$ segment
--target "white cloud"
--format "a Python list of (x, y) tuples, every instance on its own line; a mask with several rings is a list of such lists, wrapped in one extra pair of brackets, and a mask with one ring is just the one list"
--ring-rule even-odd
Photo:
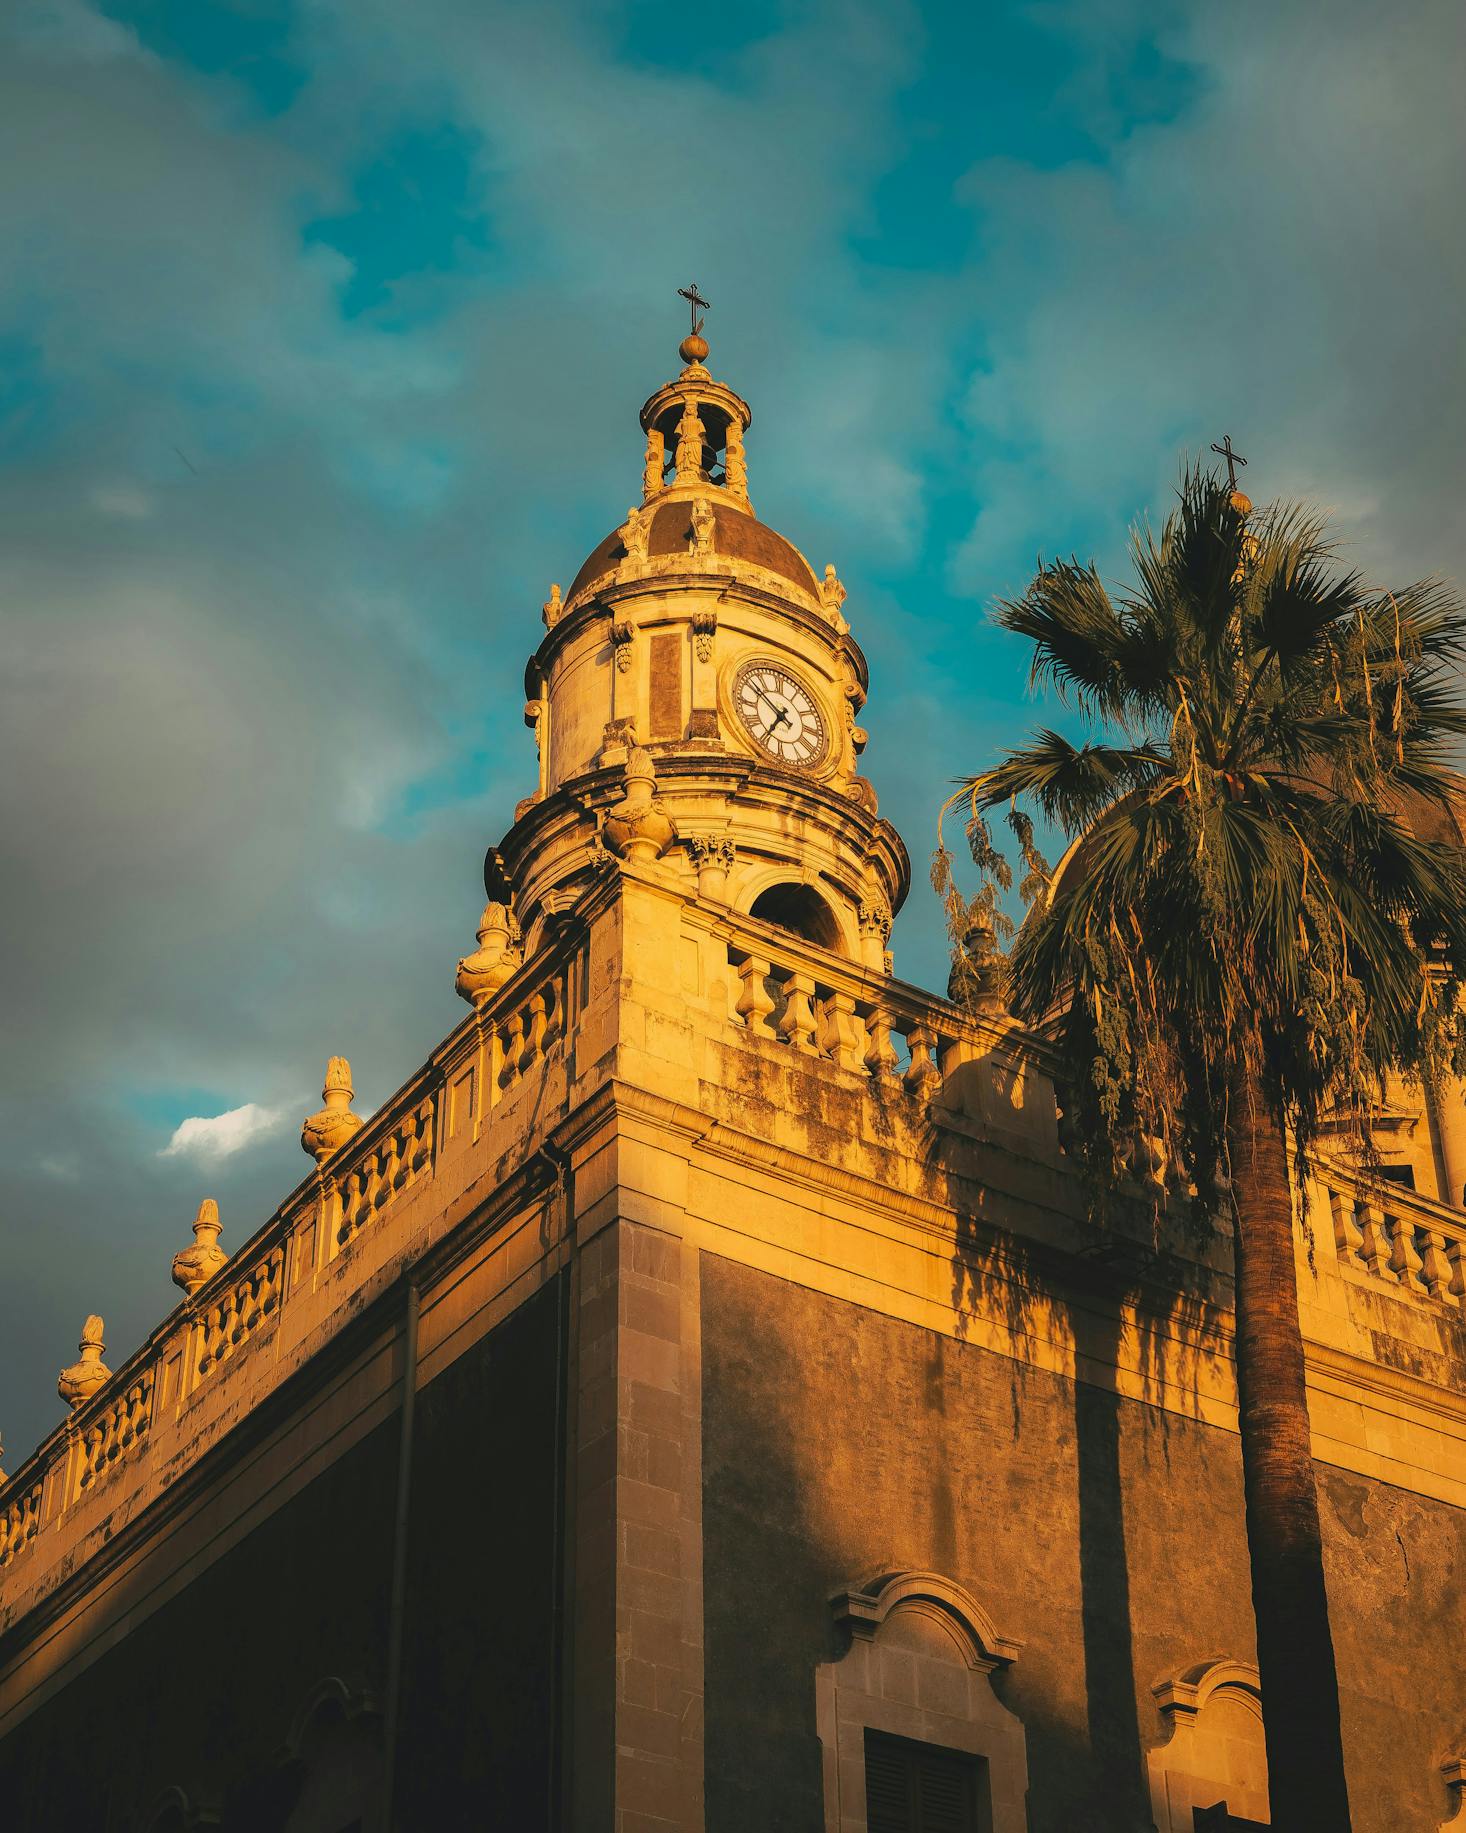
[(253, 1102), (212, 1117), (188, 1117), (179, 1124), (166, 1147), (158, 1155), (162, 1157), (189, 1156), (204, 1160), (216, 1160), (231, 1156), (274, 1131), (283, 1118), (283, 1110), (266, 1108)]

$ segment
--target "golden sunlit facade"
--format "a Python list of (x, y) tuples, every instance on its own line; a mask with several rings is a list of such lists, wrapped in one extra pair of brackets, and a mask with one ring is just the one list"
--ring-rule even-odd
[[(97, 1316), (60, 1384), (70, 1415), (0, 1487), (0, 1796), (16, 1827), (316, 1829), (555, 1827), (622, 1833), (943, 1829), (947, 1833), (1246, 1826), (1269, 1819), (1244, 1538), (1226, 1240), (1154, 1239), (1140, 1162), (1132, 1222), (1100, 1236), (1065, 1165), (1046, 1054), (991, 1002), (972, 1011), (895, 979), (888, 945), (911, 865), (861, 766), (868, 674), (834, 565), (813, 566), (753, 511), (748, 404), (711, 374), (696, 321), (677, 375), (648, 398), (626, 472), (637, 500), (566, 587), (551, 585), (525, 680), (527, 795), (489, 859), (477, 944), (456, 967), (464, 1019), (376, 1114), (356, 1115), (350, 1064), (334, 1056), (301, 1142), (314, 1168), (242, 1245), (206, 1200), (172, 1267), (183, 1302), (109, 1368)], [(1359, 1833), (1466, 1824), (1466, 1684), (1459, 1652), (1466, 1528), (1466, 1129), (1459, 1088), (1432, 1106), (1401, 1089), (1384, 1129), (1385, 1185), (1321, 1157), (1298, 1233), (1298, 1272), (1348, 1762)]]

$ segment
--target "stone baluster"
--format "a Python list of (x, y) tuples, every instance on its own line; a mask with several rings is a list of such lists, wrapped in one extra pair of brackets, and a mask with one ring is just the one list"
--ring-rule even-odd
[(921, 1099), (928, 1099), (941, 1088), (941, 1074), (935, 1059), (935, 1036), (925, 1023), (918, 1023), (907, 1035), (910, 1059), (904, 1079), (906, 1088)]
[(501, 1034), (502, 1052), (502, 1065), (499, 1075), (499, 1083), (506, 1092), (517, 1083), (520, 1075), (520, 1060), (523, 1047), (524, 1025), (523, 1014), (515, 1011), (508, 1019)]
[(1423, 1292), (1425, 1288), (1421, 1277), (1422, 1257), (1416, 1245), (1414, 1225), (1405, 1217), (1393, 1218), (1390, 1266), (1402, 1286), (1415, 1293)]
[(875, 1006), (865, 1020), (867, 1043), (863, 1062), (871, 1075), (878, 1078), (889, 1077), (895, 1074), (900, 1059), (892, 1041), (892, 1031), (889, 1014), (881, 1006)]
[(835, 991), (824, 1000), (818, 1041), (820, 1050), (840, 1067), (858, 1073), (863, 1068), (854, 1013), (854, 998)]
[(1442, 1229), (1426, 1227), (1420, 1231), (1423, 1246), (1422, 1263), (1422, 1276), (1427, 1291), (1431, 1298), (1446, 1302), (1450, 1301), (1451, 1267), (1444, 1250), (1444, 1235)]
[(1449, 1296), (1461, 1305), (1466, 1306), (1466, 1240), (1452, 1235), (1447, 1241), (1446, 1249), (1451, 1269), (1448, 1291)]
[(748, 955), (737, 968), (741, 988), (735, 1009), (750, 1035), (768, 1038), (774, 1035), (769, 1019), (777, 1004), (767, 988), (772, 968), (768, 960)]
[(814, 990), (812, 978), (807, 974), (796, 972), (790, 975), (786, 983), (784, 1008), (777, 1022), (776, 1031), (780, 1040), (803, 1052), (813, 1054), (817, 1049), (812, 1001)]
[(520, 1060), (521, 1074), (527, 1074), (543, 1056), (544, 1040), (548, 1024), (547, 1004), (544, 992), (534, 994), (529, 1003)]
[(1362, 1206), (1364, 1219), (1361, 1233), (1360, 1256), (1369, 1272), (1382, 1279), (1388, 1279), (1393, 1276), (1390, 1270), (1391, 1247), (1386, 1230), (1383, 1212), (1376, 1203), (1367, 1200)]
[(1339, 1258), (1356, 1267), (1361, 1261), (1364, 1237), (1357, 1218), (1354, 1196), (1329, 1185), (1327, 1191), (1333, 1222), (1335, 1241)]

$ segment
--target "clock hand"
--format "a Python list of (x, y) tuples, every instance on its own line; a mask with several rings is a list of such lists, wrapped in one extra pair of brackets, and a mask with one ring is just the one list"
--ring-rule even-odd
[(771, 724), (770, 731), (782, 723), (788, 723), (787, 709), (779, 707), (761, 691), (758, 696), (760, 701), (765, 701), (776, 712), (777, 716)]

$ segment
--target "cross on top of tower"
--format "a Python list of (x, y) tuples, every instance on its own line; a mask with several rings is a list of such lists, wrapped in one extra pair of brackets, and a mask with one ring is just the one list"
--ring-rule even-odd
[(710, 307), (710, 302), (702, 297), (695, 283), (691, 283), (688, 287), (678, 289), (679, 296), (688, 302), (691, 315), (691, 333), (695, 336), (701, 333), (704, 319), (699, 316), (699, 308), (705, 313)]
[(1232, 448), (1229, 434), (1224, 434), (1222, 444), (1212, 443), (1211, 450), (1224, 458), (1228, 468), (1229, 480), (1229, 489), (1236, 490), (1236, 467), (1246, 465), (1247, 460)]
[(689, 304), (691, 319), (691, 331), (683, 340), (678, 350), (685, 364), (692, 365), (701, 364), (708, 354), (708, 344), (702, 335), (703, 315), (710, 307), (710, 302), (703, 298), (695, 284), (678, 288), (678, 294)]

